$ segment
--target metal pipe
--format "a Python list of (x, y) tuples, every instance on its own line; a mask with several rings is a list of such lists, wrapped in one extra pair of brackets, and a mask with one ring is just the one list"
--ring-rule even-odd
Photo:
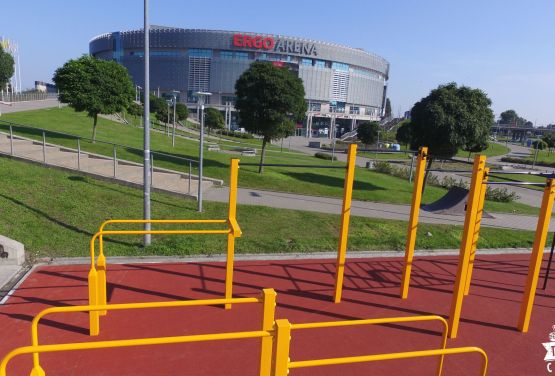
[[(147, 220), (151, 218), (150, 195), (150, 190), (151, 186), (148, 182), (151, 180), (150, 173), (150, 121), (150, 105), (149, 101), (150, 91), (149, 59), (150, 61), (149, 50), (149, 35), (150, 31), (148, 7), (148, 0), (144, 0), (144, 26), (143, 30), (144, 38), (144, 76), (145, 78), (144, 85), (144, 163), (143, 167), (144, 213), (143, 217)], [(149, 246), (151, 243), (151, 234), (144, 234), (144, 246)], [(150, 223), (145, 223), (144, 230), (148, 232), (151, 228)]]
[(82, 170), (81, 169), (81, 164), (80, 157), (81, 151), (80, 142), (80, 138), (77, 138), (77, 163), (78, 171)]
[(192, 164), (193, 163), (189, 162), (189, 169), (188, 186), (188, 194), (192, 193), (191, 192), (191, 180), (192, 176), (191, 178), (192, 172)]
[(493, 182), (489, 181), (485, 183), (482, 184), (493, 185), (525, 185), (540, 186), (544, 187), (546, 185), (545, 181), (544, 183), (536, 182), (523, 182), (519, 181), (501, 182)]
[(437, 169), (431, 169), (427, 171), (433, 172), (437, 172), (454, 173), (472, 173), (472, 170), (455, 170)]
[(414, 161), (415, 159), (414, 155), (412, 156), (411, 157), (411, 161), (409, 175), (409, 183), (412, 182), (413, 174)]
[(113, 149), (113, 177), (116, 178), (117, 170), (117, 155), (116, 146), (114, 146)]
[[(285, 164), (265, 163), (267, 164), (262, 164), (262, 166), (269, 167), (284, 167), (305, 168), (321, 168), (340, 169), (344, 169), (347, 167), (345, 166), (337, 166), (315, 165), (299, 165)], [(241, 163), (242, 166), (258, 166), (261, 164), (255, 163)]]
[(494, 174), (521, 175), (528, 175), (547, 176), (551, 176), (555, 175), (555, 173), (551, 173), (546, 171), (545, 172), (533, 171), (524, 171), (526, 170), (520, 171), (515, 171), (495, 170), (490, 170), (489, 176), (490, 175)]
[(45, 131), (43, 131), (42, 134), (43, 141), (42, 145), (43, 153), (43, 163), (46, 164), (46, 144), (45, 146), (46, 140)]
[(555, 233), (554, 231), (551, 247), (549, 259), (547, 264), (546, 273), (544, 277), (544, 280), (542, 290), (544, 290), (546, 289), (549, 277), (551, 266), (552, 261), (555, 247)]
[(10, 132), (10, 153), (12, 157), (14, 155), (13, 138), (13, 129), (12, 125), (9, 126)]
[(199, 155), (199, 162), (198, 185), (198, 192), (197, 196), (198, 204), (198, 211), (202, 213), (202, 190), (203, 168), (203, 155), (204, 133), (204, 99), (203, 97), (201, 107), (200, 132)]
[(154, 164), (153, 153), (151, 153), (150, 158), (151, 156), (151, 161), (150, 166), (151, 170), (150, 177), (150, 185), (153, 186), (153, 182), (154, 168)]

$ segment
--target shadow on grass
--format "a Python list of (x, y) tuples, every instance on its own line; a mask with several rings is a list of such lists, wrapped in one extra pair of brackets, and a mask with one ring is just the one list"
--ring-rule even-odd
[[(331, 176), (323, 175), (312, 173), (290, 172), (284, 172), (284, 174), (293, 178), (299, 181), (316, 184), (327, 186), (342, 188), (344, 187), (344, 178), (340, 178)], [(354, 190), (368, 191), (385, 190), (385, 188), (369, 183), (355, 180), (353, 188)]]

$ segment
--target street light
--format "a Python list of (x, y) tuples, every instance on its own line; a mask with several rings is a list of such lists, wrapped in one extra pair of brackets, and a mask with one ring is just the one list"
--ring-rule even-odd
[(173, 99), (173, 126), (172, 143), (172, 147), (176, 146), (175, 145), (175, 141), (176, 125), (176, 110), (177, 94), (181, 93), (179, 92), (181, 91), (174, 90), (172, 91)]
[(140, 101), (139, 94), (140, 94), (140, 90), (142, 90), (142, 87), (138, 85), (136, 85), (135, 88), (136, 93), (136, 97), (135, 101), (138, 102)]
[[(145, 220), (144, 229), (146, 231), (151, 231), (151, 225), (149, 221), (151, 218), (151, 204), (150, 200), (151, 182), (150, 159), (151, 161), (150, 150), (150, 108), (149, 101), (146, 97), (149, 93), (150, 87), (150, 77), (149, 70), (150, 61), (149, 56), (150, 52), (149, 48), (150, 44), (149, 36), (150, 30), (148, 8), (148, 0), (144, 0), (144, 26), (143, 30), (144, 34), (144, 75), (145, 79), (144, 84), (144, 92), (145, 96), (144, 104), (144, 139), (143, 186), (144, 193), (143, 191), (144, 210), (143, 219)], [(144, 234), (144, 247), (151, 245), (151, 234)]]
[(204, 133), (204, 108), (205, 98), (213, 94), (206, 92), (196, 92), (195, 95), (198, 99), (198, 104), (200, 107), (200, 132), (199, 155), (199, 167), (198, 190), (198, 211), (202, 213), (202, 190), (203, 168), (203, 155)]

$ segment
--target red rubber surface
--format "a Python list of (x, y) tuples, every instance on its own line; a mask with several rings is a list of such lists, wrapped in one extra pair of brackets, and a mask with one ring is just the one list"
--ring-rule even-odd
[[(398, 298), (402, 263), (400, 259), (361, 259), (347, 262), (343, 303), (331, 303), (334, 286), (334, 260), (303, 260), (251, 262), (236, 262), (234, 296), (257, 296), (261, 288), (276, 288), (278, 303), (276, 318), (288, 318), (292, 323), (433, 314), (448, 316), (457, 258), (453, 257), (417, 258), (413, 270), (412, 284), (407, 301)], [(549, 341), (548, 335), (555, 322), (555, 281), (551, 281), (547, 291), (538, 290), (529, 333), (523, 334), (515, 330), (529, 259), (529, 254), (478, 257), (470, 295), (465, 299), (458, 339), (448, 341), (448, 347), (465, 346), (481, 346), (488, 354), (490, 363), (488, 375), (548, 375), (542, 343)], [(66, 352), (41, 355), (41, 363), (48, 375), (258, 375), (259, 340), (241, 340)], [(261, 308), (259, 304), (244, 304), (227, 311), (220, 307), (154, 309), (112, 312), (101, 319), (101, 335), (95, 339), (88, 336), (88, 316), (83, 313), (57, 314), (44, 318), (38, 334), (42, 344), (82, 341), (226, 332), (261, 329)], [(222, 297), (224, 287), (223, 263), (108, 265), (109, 303), (214, 298)], [(353, 327), (292, 331), (291, 360), (300, 360), (438, 348), (441, 340), (439, 323)], [(17, 346), (30, 345), (30, 323), (35, 314), (46, 307), (87, 304), (87, 266), (45, 266), (37, 268), (0, 309), (0, 357)], [(401, 360), (291, 370), (290, 375), (433, 375), (437, 365), (437, 358)], [(444, 375), (478, 375), (479, 355), (471, 354), (446, 357)], [(20, 356), (9, 364), (8, 375), (28, 375), (31, 368), (31, 356)]]

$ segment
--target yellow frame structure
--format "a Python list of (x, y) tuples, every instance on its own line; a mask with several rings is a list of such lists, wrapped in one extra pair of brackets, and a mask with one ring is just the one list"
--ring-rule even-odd
[(422, 194), (422, 190), (424, 182), (426, 163), (427, 163), (428, 149), (427, 147), (421, 147), (418, 152), (413, 191), (410, 215), (408, 224), (406, 245), (405, 252), (405, 260), (402, 278), (400, 295), (402, 299), (406, 299), (408, 296), (412, 266), (414, 256), (415, 244), (417, 236), (417, 231)]
[[(330, 322), (299, 324), (291, 324), (287, 319), (276, 320), (275, 332), (276, 344), (275, 358), (273, 372), (273, 376), (287, 376), (290, 369), (331, 365), (398, 359), (402, 359), (420, 357), (439, 356), (440, 360), (438, 366), (438, 375), (441, 375), (444, 355), (457, 354), (472, 352), (477, 352), (481, 354), (484, 360), (482, 364), (481, 375), (485, 376), (487, 368), (488, 361), (486, 353), (481, 349), (476, 347), (446, 348), (447, 334), (447, 322), (441, 316), (413, 316), (409, 317), (400, 317), (376, 319)], [(290, 351), (291, 331), (297, 329), (308, 329), (345, 326), (377, 324), (425, 321), (430, 321), (435, 320), (442, 322), (444, 328), (441, 349), (405, 352), (348, 357), (333, 358), (301, 361), (290, 361)]]
[[(155, 220), (113, 219), (103, 222), (98, 232), (91, 238), (90, 247), (91, 266), (88, 276), (89, 306), (107, 305), (107, 266), (103, 242), (104, 235), (125, 235), (148, 234), (176, 235), (207, 234), (215, 235), (220, 234), (227, 234), (227, 254), (226, 261), (225, 298), (232, 299), (235, 238), (240, 237), (242, 232), (236, 218), (237, 186), (239, 159), (231, 159), (228, 219), (186, 220)], [(105, 231), (105, 227), (110, 224), (144, 224), (144, 223), (167, 224), (227, 224), (228, 228), (224, 230), (118, 230)], [(94, 310), (89, 312), (90, 318), (90, 336), (99, 335), (99, 315), (106, 315), (106, 310)], [(99, 239), (99, 254), (95, 264), (95, 240)], [(226, 303), (225, 308), (230, 309), (232, 304)]]
[[(161, 308), (180, 307), (203, 306), (234, 304), (257, 303), (261, 303), (263, 307), (262, 322), (262, 331), (271, 331), (275, 317), (276, 297), (277, 295), (274, 289), (263, 289), (261, 297), (257, 298), (208, 299), (204, 300), (172, 301), (137, 303), (113, 304), (108, 305), (52, 307), (42, 311), (33, 318), (31, 329), (31, 339), (32, 347), (39, 348), (38, 325), (40, 320), (47, 315), (58, 313), (79, 312), (87, 312), (105, 310), (123, 310), (138, 309)], [(260, 375), (268, 375), (271, 368), (272, 344), (271, 338), (262, 337), (262, 345), (260, 369)], [(39, 357), (39, 352), (33, 352), (33, 367), (32, 376), (41, 376), (45, 374), (40, 364)]]

